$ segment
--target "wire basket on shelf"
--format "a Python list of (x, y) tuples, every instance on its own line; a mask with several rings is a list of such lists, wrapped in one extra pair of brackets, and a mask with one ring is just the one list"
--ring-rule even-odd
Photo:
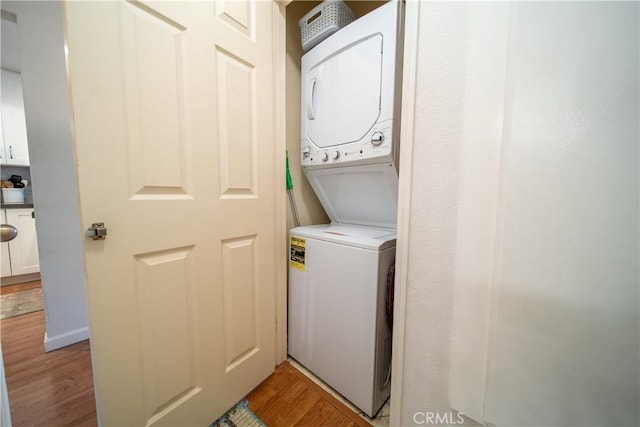
[(341, 0), (325, 0), (304, 16), (299, 22), (302, 43), (302, 47), (305, 52), (309, 50), (331, 35), (352, 22), (356, 19), (355, 15), (351, 9)]

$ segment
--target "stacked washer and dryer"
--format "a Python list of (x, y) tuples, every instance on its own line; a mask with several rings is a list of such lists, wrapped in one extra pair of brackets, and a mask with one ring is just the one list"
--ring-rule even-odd
[(389, 271), (395, 256), (398, 185), (398, 163), (403, 19), (402, 0), (392, 0), (353, 22), (320, 43), (302, 57), (302, 80), (301, 163), (305, 174), (331, 220), (331, 224), (296, 227), (290, 231), (288, 353), (295, 359), (372, 418), (390, 396), (391, 332), (385, 311)]

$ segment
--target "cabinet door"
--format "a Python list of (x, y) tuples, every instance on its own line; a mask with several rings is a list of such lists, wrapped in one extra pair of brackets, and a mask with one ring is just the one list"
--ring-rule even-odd
[[(0, 260), (1, 261), (0, 272), (0, 277), (6, 277), (12, 275), (11, 269), (9, 251), (9, 242), (0, 243), (1, 247)], [(1, 212), (1, 223), (4, 224), (7, 222), (5, 212), (3, 209)]]
[(2, 121), (2, 114), (0, 114), (0, 164), (5, 164), (7, 163), (6, 158), (6, 153), (4, 139), (4, 124)]
[(3, 164), (24, 165), (29, 165), (28, 147), (25, 114), (22, 87), (21, 74), (2, 69), (1, 80), (2, 98), (1, 105), (2, 125), (4, 148)]
[(40, 272), (35, 221), (32, 214), (34, 209), (10, 209), (6, 211), (8, 223), (14, 225), (18, 230), (18, 236), (13, 241), (9, 242), (10, 247), (11, 271), (14, 276), (24, 274)]

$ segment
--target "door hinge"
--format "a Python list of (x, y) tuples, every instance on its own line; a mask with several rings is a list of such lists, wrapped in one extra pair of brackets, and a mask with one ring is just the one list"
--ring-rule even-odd
[(107, 229), (104, 225), (104, 223), (93, 223), (89, 229), (85, 232), (85, 236), (93, 239), (94, 240), (105, 240), (107, 233)]

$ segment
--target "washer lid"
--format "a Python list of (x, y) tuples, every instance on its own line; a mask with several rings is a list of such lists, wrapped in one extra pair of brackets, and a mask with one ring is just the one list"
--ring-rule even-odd
[(395, 229), (397, 220), (398, 180), (397, 172), (393, 163), (381, 163), (379, 164), (309, 170), (305, 170), (305, 174), (324, 208), (333, 223), (350, 224)]
[(297, 227), (289, 231), (291, 236), (304, 237), (366, 249), (379, 251), (385, 249), (396, 246), (396, 230), (338, 224), (327, 224), (325, 225), (318, 225)]

